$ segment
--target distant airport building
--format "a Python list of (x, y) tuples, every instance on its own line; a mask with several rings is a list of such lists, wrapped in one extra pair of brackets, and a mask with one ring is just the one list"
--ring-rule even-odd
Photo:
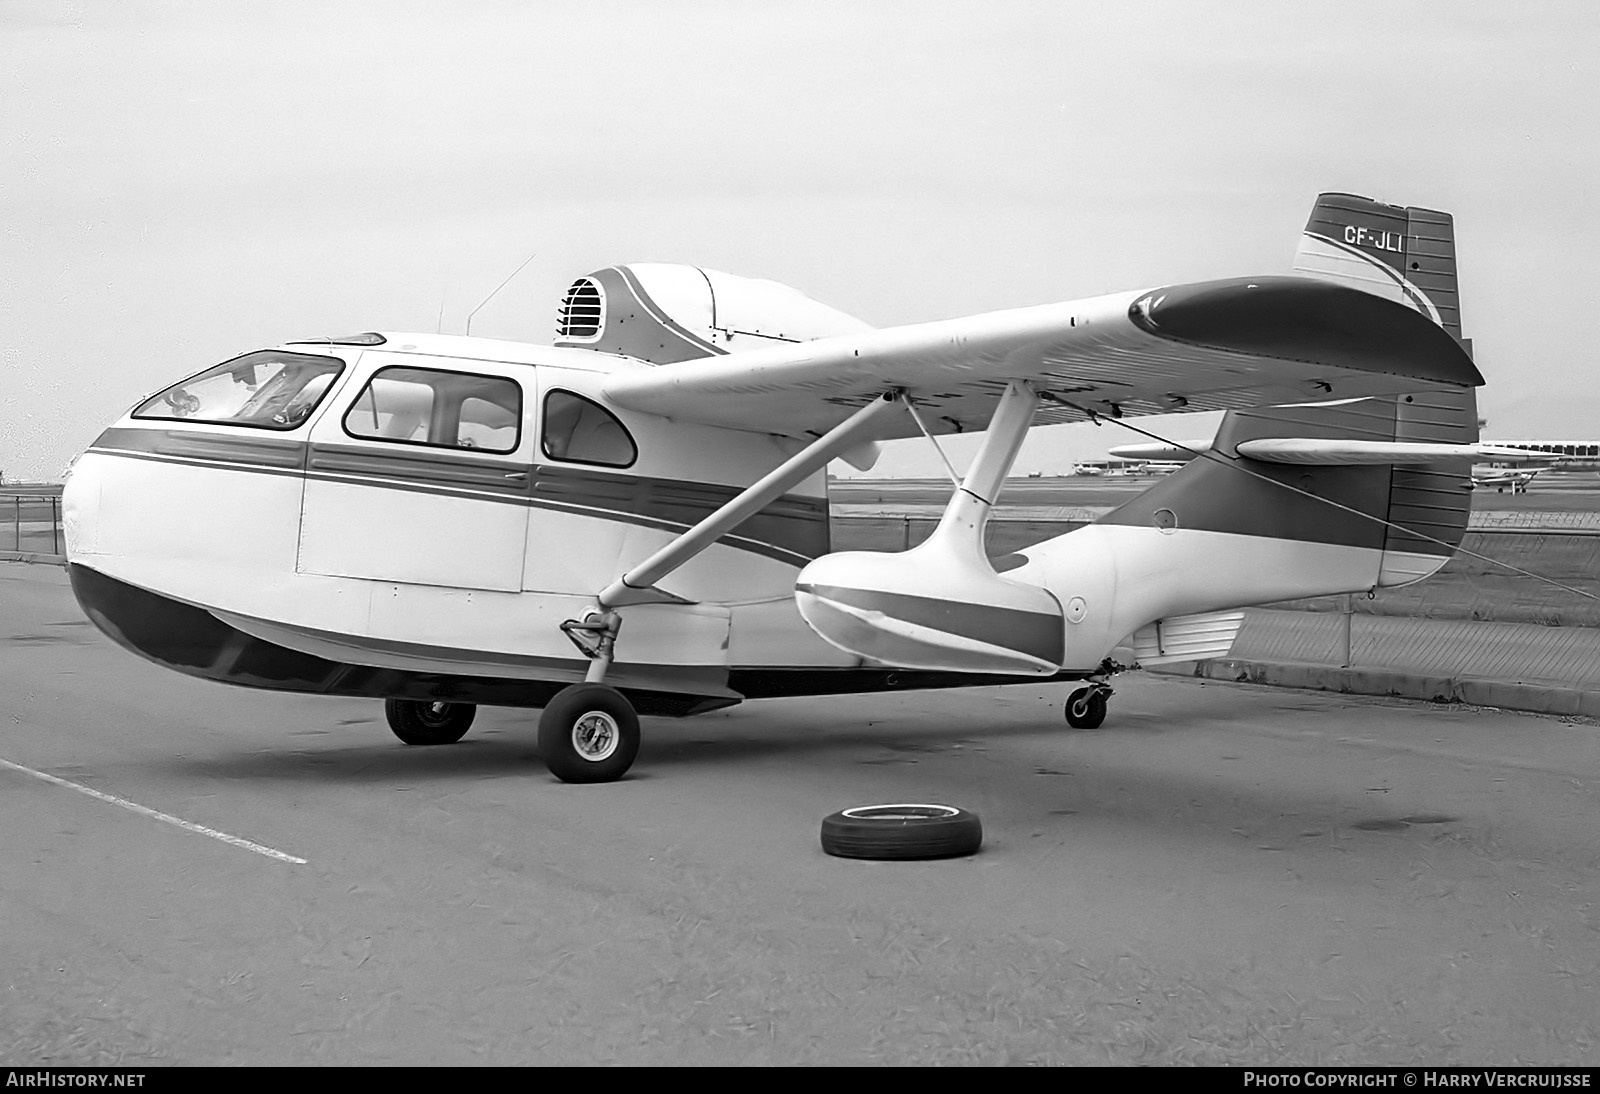
[(1600, 442), (1583, 441), (1509, 440), (1493, 440), (1483, 442), (1491, 446), (1519, 449), (1533, 453), (1548, 454), (1554, 467), (1564, 470), (1600, 470)]
[(1077, 476), (1101, 476), (1105, 475), (1154, 476), (1169, 474), (1183, 465), (1181, 461), (1164, 461), (1120, 458), (1114, 456), (1105, 460), (1080, 461), (1074, 464), (1070, 474)]

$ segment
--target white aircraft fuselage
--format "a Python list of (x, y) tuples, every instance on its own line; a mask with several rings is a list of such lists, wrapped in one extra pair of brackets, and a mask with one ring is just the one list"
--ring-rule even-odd
[[(602, 782), (626, 771), (638, 746), (637, 713), (687, 714), (758, 697), (1054, 679), (1089, 679), (1068, 706), (1074, 724), (1099, 724), (1116, 655), (1150, 665), (1227, 653), (1247, 605), (1411, 582), (1442, 567), (1465, 532), (1478, 374), (1456, 337), (1411, 300), (1385, 300), (1338, 275), (1246, 278), (1173, 286), (881, 331), (782, 287), (687, 266), (611, 267), (577, 280), (563, 301), (556, 347), (396, 332), (297, 342), (232, 358), (148, 397), (106, 430), (74, 464), (63, 497), (70, 579), (89, 618), (126, 648), (181, 672), (244, 686), (384, 698), (401, 740), (432, 745), (460, 738), (476, 704), (542, 707), (540, 751), (562, 779)], [(1229, 410), (1210, 451), (1095, 523), (991, 560), (983, 531), (1028, 429), (1038, 422), (1167, 412), (1174, 407)], [(878, 438), (983, 429), (983, 444), (930, 540), (904, 553), (833, 551), (825, 476), (828, 460), (870, 461)], [(1324, 194), (1307, 229), (1351, 215), (1437, 228), (1442, 215)], [(1454, 264), (1419, 252), (1453, 292)], [(1388, 254), (1339, 259), (1385, 269)]]
[[(276, 352), (321, 359), (337, 371), (308, 418), (289, 429), (124, 415), (76, 461), (63, 497), (73, 579), (90, 617), (139, 653), (173, 667), (229, 682), (347, 694), (441, 696), (467, 701), (541, 705), (553, 688), (584, 678), (586, 662), (558, 626), (592, 608), (597, 591), (781, 463), (795, 446), (769, 435), (684, 423), (609, 407), (638, 449), (626, 468), (577, 462), (550, 455), (540, 411), (554, 393), (571, 393), (604, 405), (603, 380), (615, 371), (649, 366), (600, 352), (441, 336), (387, 334), (381, 346), (294, 343)], [(1046, 541), (1002, 563), (1005, 580), (1035, 588), (1052, 623), (1025, 662), (1014, 657), (1016, 636), (975, 639), (992, 657), (908, 668), (847, 653), (819, 637), (796, 610), (795, 586), (802, 569), (831, 550), (825, 473), (819, 471), (671, 575), (669, 600), (624, 606), (618, 656), (608, 680), (620, 689), (657, 694), (660, 707), (691, 709), (747, 697), (989, 680), (994, 675), (1089, 677), (1129, 635), (1158, 619), (1417, 578), (1444, 558), (1385, 549), (1380, 535), (1363, 544), (1318, 542), (1158, 523), (1092, 525)], [(358, 397), (376, 375), (397, 369), (495, 378), (517, 387), (521, 415), (495, 448), (429, 445), (351, 428), (368, 410)], [(993, 607), (992, 628), (1005, 629), (1009, 618)]]

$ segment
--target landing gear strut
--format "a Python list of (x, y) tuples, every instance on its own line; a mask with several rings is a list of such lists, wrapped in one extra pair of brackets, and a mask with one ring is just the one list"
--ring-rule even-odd
[(568, 619), (560, 628), (589, 661), (584, 683), (563, 688), (545, 709), (539, 725), (539, 751), (554, 775), (567, 782), (604, 782), (620, 778), (632, 764), (639, 746), (639, 719), (628, 700), (604, 682), (612, 662), (622, 619), (617, 609), (632, 605), (688, 602), (658, 587), (658, 583), (845, 451), (877, 434), (875, 420), (898, 406), (899, 396), (886, 391), (745, 489), (703, 519), (613, 580), (596, 595), (595, 607), (581, 619)]
[(593, 611), (580, 620), (568, 620), (561, 625), (562, 631), (590, 661), (585, 682), (563, 688), (546, 706), (538, 724), (539, 753), (553, 775), (568, 783), (591, 783), (615, 781), (623, 776), (634, 762), (641, 742), (638, 715), (623, 694), (602, 682), (610, 666), (621, 619), (615, 611)]

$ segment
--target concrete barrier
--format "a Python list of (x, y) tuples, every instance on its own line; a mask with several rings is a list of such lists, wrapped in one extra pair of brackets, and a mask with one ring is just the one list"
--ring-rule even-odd
[(1388, 696), (1440, 703), (1458, 703), (1545, 714), (1600, 718), (1600, 690), (1543, 682), (1536, 683), (1457, 676), (1442, 676), (1368, 668), (1345, 668), (1322, 665), (1265, 662), (1226, 658), (1150, 670), (1171, 675), (1190, 675), (1207, 679), (1373, 696)]
[(65, 555), (44, 553), (0, 550), (0, 561), (14, 561), (26, 563), (38, 563), (63, 565), (67, 564)]

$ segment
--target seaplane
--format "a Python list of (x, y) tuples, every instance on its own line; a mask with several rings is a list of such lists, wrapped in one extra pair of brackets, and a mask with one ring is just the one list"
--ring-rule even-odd
[[(1467, 523), (1481, 377), (1461, 336), (1451, 217), (1332, 192), (1317, 198), (1290, 273), (1170, 284), (912, 325), (877, 328), (780, 284), (682, 264), (618, 264), (576, 278), (560, 302), (553, 345), (388, 331), (298, 340), (233, 356), (139, 400), (75, 461), (63, 493), (71, 587), (88, 618), (120, 645), (169, 669), (230, 685), (382, 700), (392, 732), (408, 746), (460, 741), (481, 704), (538, 709), (537, 750), (553, 775), (570, 783), (617, 780), (636, 760), (643, 716), (686, 716), (760, 698), (1057, 681), (1077, 682), (1065, 706), (1071, 726), (1100, 726), (1119, 670), (1226, 654), (1249, 604), (1407, 584), (1436, 572), (1458, 547)], [(1143, 414), (1226, 411), (1208, 450), (1094, 523), (998, 558), (986, 551), (984, 530), (1028, 430), (1065, 421), (1132, 425)], [(831, 542), (826, 467), (836, 459), (869, 469), (884, 440), (983, 433), (932, 537), (907, 551), (835, 550)]]

